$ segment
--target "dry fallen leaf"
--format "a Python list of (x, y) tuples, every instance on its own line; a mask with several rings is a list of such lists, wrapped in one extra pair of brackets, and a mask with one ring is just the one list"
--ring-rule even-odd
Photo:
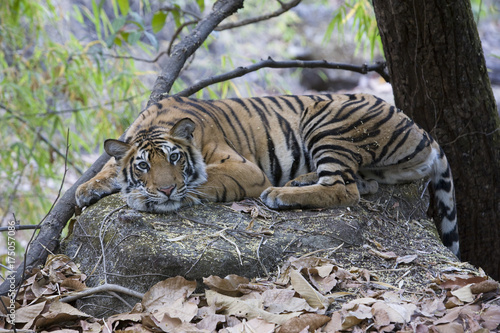
[(471, 287), (472, 286), (469, 285), (465, 286), (456, 290), (451, 291), (451, 294), (455, 296), (463, 302), (469, 303), (473, 301), (474, 300), (474, 296), (471, 291)]
[(411, 320), (411, 316), (414, 314), (417, 309), (416, 305), (409, 303), (403, 304), (390, 303), (379, 301), (372, 305), (373, 312), (374, 318), (375, 323), (380, 326), (385, 326), (391, 323), (396, 323), (403, 324), (408, 322)]
[(167, 304), (171, 304), (180, 298), (186, 299), (193, 293), (196, 288), (196, 281), (189, 281), (180, 276), (169, 278), (159, 282), (149, 289), (144, 295), (141, 303), (146, 310), (151, 312)]
[(106, 327), (113, 328), (114, 328), (121, 324), (130, 323), (138, 323), (142, 321), (143, 314), (138, 314), (122, 313), (124, 314), (119, 314), (111, 316), (110, 317), (106, 319)]
[(445, 324), (439, 325), (435, 327), (438, 333), (464, 333), (464, 330), (462, 325), (458, 323), (447, 323), (449, 324)]
[(454, 307), (463, 305), (464, 303), (457, 297), (453, 296), (448, 298), (445, 304), (445, 307), (448, 309), (454, 308)]
[(156, 307), (152, 315), (156, 320), (161, 321), (164, 315), (168, 315), (169, 318), (176, 318), (183, 322), (189, 322), (195, 317), (198, 312), (198, 306), (191, 302), (187, 301), (183, 298), (178, 298), (177, 300), (171, 303), (166, 304), (160, 307)]
[(308, 304), (314, 308), (321, 309), (328, 307), (330, 303), (329, 299), (322, 295), (308, 283), (306, 279), (296, 270), (292, 270), (290, 273), (290, 278), (292, 286), (297, 293), (306, 300)]
[(43, 313), (35, 322), (35, 326), (38, 328), (46, 327), (52, 325), (56, 323), (63, 323), (63, 322), (75, 320), (79, 318), (89, 318), (90, 316), (83, 312), (66, 303), (56, 301), (51, 303), (49, 307), (48, 312)]
[(216, 314), (215, 307), (205, 306), (198, 309), (197, 317), (203, 319), (196, 324), (197, 328), (207, 330), (211, 332), (215, 331), (218, 324), (226, 322), (226, 315)]
[(488, 305), (483, 311), (480, 316), (481, 318), (484, 322), (484, 327), (491, 330), (496, 329), (497, 329), (500, 324), (500, 306), (496, 305)]
[(382, 252), (374, 249), (369, 249), (369, 252), (384, 259), (389, 260), (395, 259), (399, 257), (393, 252), (391, 251), (386, 252)]
[[(28, 329), (32, 327), (34, 322), (42, 312), (46, 304), (45, 301), (40, 303), (28, 306), (22, 307), (16, 310), (15, 317), (15, 322), (18, 323), (25, 324), (23, 328)], [(8, 302), (4, 304), (9, 304)]]
[(293, 333), (300, 332), (308, 327), (308, 330), (312, 332), (316, 330), (324, 325), (331, 320), (330, 317), (323, 315), (312, 313), (306, 313), (296, 317), (292, 318), (280, 326), (276, 332), (279, 333)]
[(442, 276), (443, 282), (440, 283), (440, 287), (444, 289), (457, 289), (464, 286), (481, 282), (487, 280), (487, 276), (475, 276), (453, 275), (449, 275), (445, 274)]
[(203, 283), (212, 289), (220, 293), (230, 296), (237, 296), (242, 294), (241, 290), (239, 290), (239, 285), (246, 285), (250, 282), (247, 278), (236, 275), (228, 275), (223, 279), (217, 276), (212, 275), (207, 278), (203, 278)]
[(331, 319), (322, 330), (324, 332), (331, 333), (340, 331), (342, 328), (342, 316), (339, 310), (331, 314)]
[(264, 319), (268, 322), (278, 324), (282, 324), (288, 320), (301, 314), (301, 312), (294, 312), (286, 314), (274, 314), (264, 310), (258, 300), (252, 299), (244, 301), (239, 298), (224, 295), (212, 290), (207, 290), (206, 295), (207, 303), (211, 306), (224, 309), (224, 314), (229, 315), (234, 315), (241, 318), (245, 318), (249, 319), (258, 318)]
[(368, 319), (372, 318), (373, 316), (371, 307), (362, 304), (358, 304), (355, 308), (347, 313), (348, 316), (353, 316), (361, 320)]
[(261, 319), (255, 318), (248, 321), (244, 319), (243, 321), (236, 325), (225, 329), (225, 332), (232, 333), (269, 333), (273, 333), (276, 325), (272, 323), (268, 323), (267, 321)]
[(296, 291), (289, 289), (270, 289), (262, 293), (262, 299), (263, 305), (268, 312), (275, 313), (279, 313), (301, 311), (309, 311), (313, 312), (315, 309), (310, 306), (303, 298), (294, 297)]
[(336, 286), (338, 281), (335, 274), (333, 274), (322, 277), (320, 275), (312, 273), (315, 271), (317, 272), (317, 271), (313, 269), (309, 269), (308, 271), (309, 279), (314, 286), (315, 287), (316, 287), (319, 292), (324, 295), (328, 293)]
[(415, 255), (407, 255), (405, 256), (398, 257), (396, 258), (396, 262), (397, 264), (401, 263), (405, 263), (407, 264), (412, 262), (419, 256)]

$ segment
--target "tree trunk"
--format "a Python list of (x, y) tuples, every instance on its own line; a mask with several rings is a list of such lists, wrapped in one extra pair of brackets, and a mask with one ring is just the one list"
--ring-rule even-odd
[(500, 279), (500, 122), (486, 67), (481, 44), (471, 9), (469, 0), (442, 0), (418, 1), (373, 0), (373, 4), (393, 86), (396, 104), (433, 135), (441, 144), (451, 164), (455, 183), (462, 258), (482, 268), (495, 279)]

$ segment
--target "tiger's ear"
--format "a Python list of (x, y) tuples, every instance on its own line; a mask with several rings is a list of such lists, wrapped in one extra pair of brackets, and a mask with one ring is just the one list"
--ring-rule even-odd
[(130, 144), (118, 140), (112, 139), (106, 139), (104, 143), (104, 148), (107, 153), (111, 156), (115, 157), (116, 161), (124, 157), (129, 150), (131, 146)]
[(190, 140), (192, 139), (192, 134), (195, 128), (195, 124), (191, 119), (187, 118), (183, 118), (174, 125), (170, 131), (170, 135), (174, 137)]

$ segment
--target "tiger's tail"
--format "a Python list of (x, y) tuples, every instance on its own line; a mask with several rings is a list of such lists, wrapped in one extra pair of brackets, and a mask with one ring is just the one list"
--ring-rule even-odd
[(460, 258), (459, 241), (455, 195), (454, 186), (450, 167), (447, 159), (441, 147), (437, 147), (439, 152), (437, 157), (433, 166), (434, 171), (431, 180), (434, 192), (434, 200), (435, 210), (437, 214), (434, 218), (444, 245), (450, 249), (458, 258)]

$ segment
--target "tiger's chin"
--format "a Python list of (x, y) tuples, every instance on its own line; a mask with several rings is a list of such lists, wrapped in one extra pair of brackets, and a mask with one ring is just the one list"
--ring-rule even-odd
[(153, 200), (146, 198), (140, 198), (128, 196), (127, 199), (127, 205), (131, 208), (135, 210), (140, 211), (151, 213), (167, 213), (178, 210), (179, 208), (192, 205), (196, 203), (192, 200), (186, 198), (176, 199), (170, 199), (162, 201)]

